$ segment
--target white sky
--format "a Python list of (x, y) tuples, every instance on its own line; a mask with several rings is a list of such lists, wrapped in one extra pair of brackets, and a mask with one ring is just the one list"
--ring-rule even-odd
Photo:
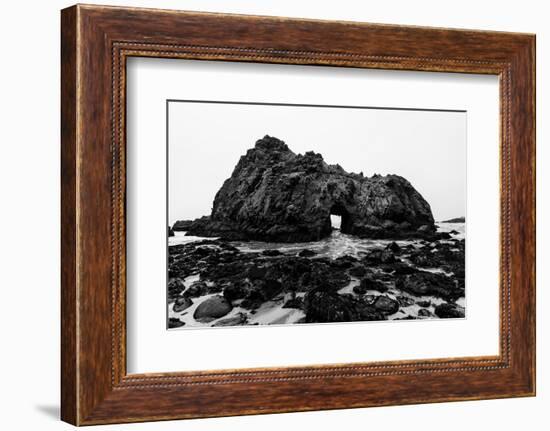
[(254, 146), (256, 140), (267, 134), (282, 139), (295, 154), (311, 150), (322, 154), (326, 162), (332, 164), (338, 163), (348, 172), (362, 172), (369, 177), (375, 173), (400, 175), (406, 178), (430, 204), (436, 221), (465, 215), (466, 178), (466, 112), (445, 112), (313, 107), (169, 102), (168, 191), (169, 223), (182, 219), (191, 219), (210, 214), (214, 197), (226, 178), (230, 176), (241, 155)]

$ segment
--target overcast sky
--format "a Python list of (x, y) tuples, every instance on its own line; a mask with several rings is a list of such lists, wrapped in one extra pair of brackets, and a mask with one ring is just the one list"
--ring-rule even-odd
[(168, 203), (170, 224), (179, 219), (191, 219), (210, 214), (214, 197), (226, 178), (230, 176), (241, 155), (254, 146), (256, 140), (267, 134), (282, 139), (295, 154), (311, 150), (322, 154), (327, 163), (340, 165), (348, 172), (363, 172), (367, 177), (375, 174), (396, 174), (405, 177), (429, 203), (436, 221), (465, 215), (466, 174), (466, 112), (445, 112), (313, 107), (169, 102), (169, 128)]

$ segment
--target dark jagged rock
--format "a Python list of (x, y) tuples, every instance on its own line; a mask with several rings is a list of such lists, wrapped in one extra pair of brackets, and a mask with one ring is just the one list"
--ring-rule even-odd
[(252, 314), (256, 310), (261, 307), (261, 305), (265, 302), (265, 298), (259, 290), (252, 290), (247, 296), (241, 303), (240, 306), (248, 310), (252, 310)]
[(362, 298), (365, 303), (369, 305), (372, 305), (374, 302), (376, 298), (376, 295), (367, 295)]
[(208, 287), (206, 283), (202, 281), (197, 281), (199, 282), (194, 282), (189, 288), (188, 287), (184, 293), (184, 296), (189, 297), (199, 297), (204, 295), (209, 291)]
[(167, 228), (168, 234), (169, 237), (173, 237), (175, 235), (173, 229), (168, 226)]
[[(357, 293), (361, 292), (365, 293), (369, 290), (374, 290), (383, 293), (387, 291), (388, 287), (382, 282), (374, 278), (374, 276), (369, 275), (361, 280), (360, 285), (357, 287), (359, 292), (355, 292)], [(356, 291), (355, 287), (353, 291)]]
[(389, 297), (384, 295), (379, 295), (375, 300), (373, 306), (379, 311), (385, 314), (392, 314), (396, 313), (399, 309), (399, 302)]
[(455, 283), (454, 279), (450, 277), (441, 274), (425, 272), (419, 272), (410, 275), (400, 276), (396, 281), (396, 288), (409, 293), (415, 296), (434, 296), (442, 298), (449, 301), (454, 301), (464, 295), (464, 289)]
[(419, 317), (433, 317), (433, 315), (429, 310), (425, 308), (420, 308), (422, 309), (419, 309), (417, 314), (418, 314)]
[(370, 269), (369, 269), (362, 264), (357, 264), (352, 267), (348, 271), (350, 275), (358, 278), (363, 277), (368, 273), (370, 272)]
[(315, 290), (307, 293), (304, 302), (306, 314), (306, 322), (311, 323), (346, 322), (354, 320), (354, 310), (350, 301), (334, 292), (329, 292), (321, 290)]
[(415, 300), (407, 296), (400, 295), (396, 298), (401, 307), (407, 307), (413, 305), (415, 302)]
[[(217, 301), (223, 303), (224, 312), (238, 305), (252, 315), (265, 304), (272, 302), (266, 309), (275, 305), (304, 311), (304, 322), (353, 321), (378, 320), (394, 317), (395, 306), (394, 297), (403, 317), (408, 314), (417, 315), (417, 309), (406, 309), (418, 301), (418, 305), (431, 311), (435, 303), (430, 296), (442, 298), (451, 304), (440, 308), (438, 312), (443, 316), (460, 315), (460, 309), (451, 303), (464, 296), (464, 240), (446, 242), (442, 241), (426, 242), (418, 248), (402, 246), (398, 261), (391, 263), (381, 263), (382, 258), (370, 259), (345, 255), (335, 259), (319, 255), (305, 257), (290, 253), (273, 256), (267, 256), (261, 252), (242, 252), (224, 240), (204, 240), (169, 247), (169, 267), (168, 304), (179, 302), (175, 310), (184, 310), (189, 298), (199, 303), (207, 295), (219, 293)], [(419, 253), (428, 255), (449, 275), (424, 271), (413, 267), (408, 262)], [(206, 324), (221, 317), (202, 316), (200, 322)], [(342, 288), (351, 286), (353, 293), (340, 294)], [(189, 276), (199, 277), (189, 286)], [(379, 299), (382, 293), (393, 301)], [(417, 317), (436, 317), (422, 315), (427, 313), (423, 310)], [(381, 248), (377, 251), (393, 252)]]
[(307, 293), (304, 299), (305, 321), (307, 323), (351, 322), (352, 321), (362, 321), (385, 320), (384, 314), (374, 306), (365, 300), (357, 299), (350, 294), (342, 295), (334, 292), (321, 289), (315, 289)]
[(381, 312), (372, 305), (366, 301), (362, 301), (358, 300), (359, 301), (355, 301), (355, 315), (354, 317), (356, 321), (374, 321), (385, 320), (384, 313)]
[(331, 262), (331, 266), (341, 269), (348, 269), (355, 265), (357, 263), (357, 259), (355, 257), (348, 255), (338, 257)]
[(171, 229), (173, 232), (178, 231), (187, 231), (193, 222), (193, 220), (180, 220), (175, 222)]
[(180, 278), (170, 278), (168, 284), (168, 302), (172, 302), (173, 301), (185, 290), (185, 286), (183, 282)]
[(446, 269), (450, 272), (457, 272), (463, 271), (465, 258), (465, 240), (459, 240), (453, 243), (449, 243), (437, 242), (432, 244), (428, 244), (418, 250), (412, 251), (409, 257), (410, 261), (414, 264), (423, 267), (441, 268)]
[(371, 263), (378, 264), (382, 263), (383, 264), (390, 264), (398, 261), (392, 251), (388, 249), (377, 249), (373, 250), (364, 258), (366, 262)]
[(311, 257), (316, 255), (316, 252), (313, 251), (308, 249), (303, 249), (305, 250), (301, 250), (298, 254), (298, 256), (303, 257)]
[(168, 323), (168, 328), (176, 328), (181, 327), (185, 325), (185, 322), (182, 321), (176, 318), (169, 318)]
[(227, 300), (231, 302), (239, 299), (243, 299), (249, 294), (252, 289), (252, 284), (246, 280), (237, 280), (234, 282), (229, 282), (226, 286), (223, 291), (223, 295)]
[(193, 302), (190, 298), (183, 296), (176, 298), (174, 305), (173, 306), (173, 311), (175, 312), (179, 312), (183, 311), (188, 308), (193, 304)]
[(265, 136), (239, 160), (230, 178), (225, 181), (215, 197), (211, 215), (190, 222), (186, 221), (176, 222), (173, 230), (186, 230), (187, 234), (208, 237), (215, 236), (230, 240), (255, 240), (283, 242), (315, 241), (327, 236), (332, 232), (330, 214), (342, 216), (341, 232), (371, 238), (429, 237), (435, 234), (434, 220), (429, 205), (406, 179), (395, 175), (365, 177), (361, 174), (348, 173), (340, 165), (328, 165), (320, 154), (308, 152), (302, 155), (293, 153), (284, 142), (274, 137)]
[(250, 267), (248, 271), (248, 277), (251, 279), (264, 279), (266, 275), (268, 270), (268, 266), (255, 266), (257, 265)]
[(464, 308), (455, 304), (447, 303), (443, 303), (435, 306), (435, 315), (441, 318), (465, 318), (465, 312)]
[(244, 301), (241, 303), (242, 307), (249, 309), (255, 309), (260, 307), (263, 303), (272, 299), (282, 291), (283, 286), (278, 280), (272, 279), (268, 279), (264, 280), (256, 280), (250, 290), (245, 297)]
[(400, 246), (394, 241), (392, 242), (386, 246), (386, 248), (395, 254), (399, 254), (402, 251)]

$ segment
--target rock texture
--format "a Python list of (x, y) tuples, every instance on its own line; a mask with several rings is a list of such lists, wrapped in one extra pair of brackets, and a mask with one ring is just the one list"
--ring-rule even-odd
[(222, 296), (217, 295), (210, 298), (201, 303), (197, 308), (194, 313), (194, 317), (196, 321), (203, 322), (209, 322), (224, 316), (230, 312), (233, 308), (231, 304)]
[(318, 240), (329, 235), (331, 229), (330, 214), (341, 216), (341, 232), (371, 238), (429, 237), (435, 234), (434, 220), (429, 205), (405, 178), (395, 175), (365, 177), (361, 174), (348, 173), (340, 165), (328, 165), (320, 154), (308, 152), (302, 155), (293, 153), (284, 142), (274, 137), (265, 136), (241, 157), (233, 172), (215, 196), (211, 215), (192, 221), (183, 221), (176, 223), (172, 230), (186, 230), (187, 234), (208, 237), (214, 236), (229, 240), (258, 240), (274, 242), (297, 242)]
[(190, 220), (179, 220), (174, 223), (171, 230), (173, 236), (173, 232), (180, 231), (187, 231), (194, 221)]
[[(334, 322), (424, 318), (463, 318), (465, 309), (456, 302), (465, 296), (464, 263), (465, 239), (442, 240), (424, 245), (425, 240), (415, 240), (413, 245), (402, 244), (397, 248), (388, 241), (387, 245), (353, 256), (348, 254), (334, 258), (316, 254), (305, 256), (301, 247), (283, 247), (277, 254), (239, 250), (228, 241), (211, 239), (169, 246), (169, 291), (168, 301), (170, 317), (187, 319), (187, 325), (206, 325), (225, 326), (254, 324), (253, 319), (261, 313), (272, 314), (277, 308), (290, 309), (303, 315), (303, 322)], [(423, 256), (429, 251), (434, 258), (425, 262), (432, 262), (446, 273), (431, 273), (428, 268), (410, 264), (419, 256)], [(424, 311), (414, 311), (421, 306)]]

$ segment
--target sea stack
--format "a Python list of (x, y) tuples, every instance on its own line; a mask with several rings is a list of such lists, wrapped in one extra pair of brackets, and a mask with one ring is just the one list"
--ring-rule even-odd
[(208, 237), (218, 237), (229, 240), (256, 240), (274, 242), (293, 242), (316, 241), (331, 234), (330, 214), (341, 216), (341, 232), (366, 238), (393, 238), (426, 237), (434, 234), (436, 230), (430, 206), (415, 188), (403, 177), (395, 175), (365, 177), (361, 174), (348, 173), (340, 165), (328, 165), (321, 154), (311, 152), (296, 154), (281, 140), (266, 135), (240, 158), (230, 178), (225, 181), (215, 196), (211, 215), (184, 224), (187, 234)]

